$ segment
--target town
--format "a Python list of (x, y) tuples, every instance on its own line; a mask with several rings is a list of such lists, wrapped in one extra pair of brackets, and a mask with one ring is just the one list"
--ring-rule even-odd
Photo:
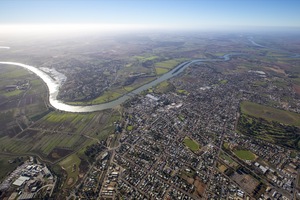
[[(179, 77), (174, 78), (166, 84), (173, 84), (173, 90), (164, 93), (154, 92), (164, 83), (124, 104), (125, 110), (123, 119), (117, 125), (115, 133), (119, 139), (118, 145), (104, 147), (106, 153), (100, 153), (97, 163), (87, 177), (83, 188), (75, 191), (81, 199), (95, 199), (99, 197), (103, 199), (261, 199), (298, 199), (300, 194), (298, 187), (300, 158), (299, 154), (289, 148), (245, 135), (238, 132), (238, 120), (242, 114), (240, 106), (244, 102), (250, 101), (259, 104), (266, 104), (271, 100), (279, 100), (286, 95), (295, 96), (294, 90), (282, 90), (271, 83), (278, 78), (269, 77), (266, 72), (246, 71), (244, 73), (223, 75), (207, 65), (196, 64)], [(289, 107), (290, 111), (298, 112), (299, 100), (290, 100), (289, 105), (298, 105)], [(264, 87), (258, 87), (255, 83), (266, 81), (271, 85)]]

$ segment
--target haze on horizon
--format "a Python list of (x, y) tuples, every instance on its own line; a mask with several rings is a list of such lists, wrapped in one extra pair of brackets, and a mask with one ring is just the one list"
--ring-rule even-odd
[(269, 1), (251, 0), (244, 1), (232, 0), (225, 1), (219, 0), (193, 0), (181, 1), (177, 0), (153, 1), (148, 0), (144, 1), (136, 0), (112, 0), (108, 1), (80, 0), (75, 1), (67, 0), (2, 0), (0, 8), (0, 29), (2, 33), (31, 32), (45, 32), (82, 31), (88, 31), (92, 30), (103, 31), (130, 30), (181, 30), (185, 31), (192, 30), (232, 30), (255, 29), (265, 27), (276, 29), (284, 28), (285, 29), (300, 29), (300, 14), (299, 10), (300, 5), (300, 1), (286, 0)]

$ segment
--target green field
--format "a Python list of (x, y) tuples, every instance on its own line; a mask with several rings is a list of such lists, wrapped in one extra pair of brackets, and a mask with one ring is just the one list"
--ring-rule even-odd
[[(41, 157), (52, 162), (57, 161), (63, 158), (69, 154), (77, 151), (81, 148), (85, 148), (85, 146), (99, 141), (105, 138), (114, 131), (113, 123), (118, 120), (120, 116), (118, 111), (114, 110), (106, 111), (95, 113), (82, 114), (59, 112), (51, 112), (33, 124), (31, 128), (13, 136), (2, 136), (0, 142), (0, 151), (22, 155), (27, 154), (39, 155)], [(56, 149), (61, 149), (57, 153)]]
[(159, 75), (165, 74), (165, 73), (169, 71), (168, 69), (156, 67), (155, 70), (156, 70), (156, 74)]
[[(0, 120), (0, 137), (8, 136), (12, 137), (22, 130), (16, 122), (17, 117), (20, 125), (21, 123), (23, 129), (30, 125), (33, 120), (32, 118), (40, 115), (48, 110), (46, 105), (47, 89), (44, 84), (41, 84), (41, 80), (35, 75), (20, 67), (8, 65), (0, 65), (0, 97), (1, 101)], [(22, 86), (23, 83), (28, 83), (31, 85), (23, 90), (16, 89), (12, 91), (6, 91), (6, 86), (11, 85), (15, 85)]]
[(300, 114), (295, 113), (278, 109), (270, 107), (247, 101), (243, 101), (240, 105), (242, 113), (256, 117), (265, 119), (269, 121), (275, 121), (289, 125), (300, 126)]
[(186, 60), (187, 59), (172, 59), (174, 60), (169, 60), (155, 63), (155, 66), (159, 67), (168, 68), (166, 69), (171, 69), (173, 68), (182, 62)]
[(229, 81), (227, 80), (225, 80), (225, 79), (218, 82), (221, 84), (225, 84)]
[(162, 82), (156, 86), (155, 85), (154, 92), (157, 93), (164, 93), (174, 90), (172, 89), (176, 89), (175, 88), (171, 83), (167, 81), (164, 81)]
[(109, 92), (104, 92), (104, 94), (92, 100), (88, 101), (69, 102), (67, 102), (67, 104), (74, 105), (84, 105), (95, 104), (99, 104), (111, 101), (118, 98), (119, 97), (126, 93), (126, 91), (122, 91), (122, 93), (113, 91), (107, 91)]
[(141, 62), (151, 61), (155, 60), (159, 58), (158, 56), (148, 56), (150, 57), (144, 56), (135, 56), (132, 58), (136, 59)]
[(199, 150), (200, 149), (200, 145), (195, 141), (189, 138), (190, 137), (185, 137), (184, 141), (183, 139), (183, 144), (189, 148), (190, 150), (195, 151)]
[(76, 183), (78, 179), (79, 171), (79, 166), (81, 162), (80, 158), (75, 154), (72, 154), (60, 162), (59, 163), (60, 166), (65, 170), (67, 174), (67, 178), (65, 183), (64, 186), (66, 187), (70, 187)]
[(128, 125), (130, 126), (127, 126), (127, 131), (132, 131), (133, 130), (133, 126), (132, 125)]
[(300, 131), (299, 127), (297, 127), (280, 123), (276, 121), (268, 121), (262, 118), (257, 118), (249, 115), (243, 114), (242, 113), (238, 120), (237, 129), (240, 133), (247, 135), (251, 137), (254, 137), (258, 139), (263, 140), (283, 146), (295, 149), (300, 149), (300, 137), (299, 135)]
[(179, 94), (181, 94), (188, 95), (189, 93), (185, 90), (179, 89), (175, 91)]
[(23, 91), (21, 90), (16, 89), (16, 90), (11, 91), (9, 92), (3, 93), (4, 96), (9, 97), (20, 95)]
[(255, 159), (255, 155), (250, 151), (246, 150), (237, 150), (233, 152), (235, 153), (234, 154), (239, 158), (243, 160), (248, 160), (253, 161)]
[[(5, 178), (7, 174), (16, 168), (22, 161), (23, 160), (17, 159), (16, 158), (16, 157), (9, 156), (3, 155), (1, 155), (0, 158), (0, 182)], [(9, 161), (14, 161), (13, 163), (9, 163)]]
[(230, 158), (232, 157), (230, 157), (224, 153), (222, 152), (220, 155), (221, 158), (225, 161), (227, 161), (227, 164), (232, 167), (237, 167), (238, 165), (235, 161)]
[(223, 145), (225, 149), (229, 149), (229, 145), (226, 141)]

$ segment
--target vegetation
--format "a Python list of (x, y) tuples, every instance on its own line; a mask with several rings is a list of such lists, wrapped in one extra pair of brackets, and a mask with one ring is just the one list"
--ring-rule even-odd
[(171, 83), (167, 81), (164, 81), (162, 82), (155, 87), (154, 92), (157, 93), (164, 93), (169, 92), (174, 90), (175, 88)]
[(63, 185), (66, 187), (70, 187), (76, 183), (78, 179), (79, 173), (79, 166), (81, 162), (80, 158), (75, 154), (72, 154), (60, 162), (59, 163), (60, 166), (66, 171), (67, 175), (66, 183)]
[(161, 75), (169, 71), (167, 70), (169, 69), (161, 68), (157, 67), (156, 69), (155, 67), (156, 73), (157, 75)]
[(223, 145), (225, 149), (229, 149), (229, 145), (226, 141)]
[(224, 161), (226, 161), (229, 166), (233, 167), (237, 167), (239, 165), (232, 159), (230, 159), (232, 158), (224, 153), (221, 153), (220, 156)]
[(9, 97), (20, 95), (23, 91), (21, 90), (15, 89), (17, 90), (10, 91), (3, 94), (4, 96)]
[(222, 80), (221, 79), (220, 84), (225, 84), (229, 81), (227, 80)]
[(264, 140), (283, 146), (295, 149), (300, 149), (300, 129), (297, 127), (283, 124), (275, 121), (271, 121), (271, 122), (261, 118), (257, 118), (249, 115), (243, 114), (239, 117), (237, 128), (240, 133), (245, 134), (249, 136)]
[(186, 90), (182, 90), (180, 89), (175, 91), (179, 94), (189, 95), (187, 94), (189, 94)]
[(295, 113), (266, 106), (247, 101), (243, 101), (240, 106), (241, 108), (241, 112), (245, 114), (253, 116), (258, 118), (262, 118), (269, 121), (275, 121), (289, 125), (300, 126), (300, 114)]
[(184, 59), (172, 59), (174, 60), (169, 60), (155, 63), (155, 66), (160, 67), (166, 68), (169, 69), (173, 68), (182, 62), (186, 60)]
[(235, 152), (234, 150), (234, 154), (238, 157), (243, 160), (248, 160), (253, 161), (255, 159), (255, 155), (250, 151), (246, 150), (236, 150)]
[(128, 125), (130, 126), (127, 126), (127, 131), (132, 131), (133, 130), (133, 126), (132, 125)]
[(0, 160), (0, 182), (4, 179), (9, 172), (13, 170), (19, 165), (23, 162), (23, 158), (9, 156), (1, 155)]
[(200, 149), (200, 145), (195, 141), (189, 138), (190, 137), (185, 137), (185, 139), (183, 141), (184, 145), (188, 147), (190, 150), (195, 151), (196, 151)]

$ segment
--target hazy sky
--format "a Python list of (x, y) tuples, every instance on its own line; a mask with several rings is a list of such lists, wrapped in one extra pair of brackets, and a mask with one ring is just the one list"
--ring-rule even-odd
[(0, 24), (93, 24), (140, 24), (150, 26), (185, 28), (229, 27), (240, 26), (279, 26), (300, 27), (300, 0), (180, 0), (89, 0), (0, 0)]

